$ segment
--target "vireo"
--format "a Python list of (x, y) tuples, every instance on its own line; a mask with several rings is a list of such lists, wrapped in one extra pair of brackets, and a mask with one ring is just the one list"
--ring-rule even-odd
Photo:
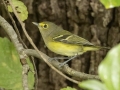
[(67, 63), (67, 62), (71, 60), (78, 55), (80, 55), (87, 51), (93, 51), (98, 50), (102, 48), (108, 48), (106, 47), (95, 46), (95, 45), (91, 43), (87, 40), (78, 36), (63, 29), (55, 24), (51, 22), (46, 21), (44, 22), (39, 23), (33, 22), (33, 24), (34, 24), (38, 27), (41, 34), (45, 43), (45, 44), (48, 48), (48, 49), (57, 54), (63, 55), (66, 56), (71, 56), (73, 57), (69, 59), (62, 64), (63, 65)]

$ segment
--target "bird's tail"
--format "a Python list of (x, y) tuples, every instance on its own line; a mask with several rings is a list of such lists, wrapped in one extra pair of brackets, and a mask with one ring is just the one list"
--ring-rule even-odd
[(97, 46), (101, 48), (99, 49), (110, 49), (110, 47), (105, 47)]
[(85, 46), (84, 49), (85, 53), (87, 51), (94, 51), (102, 49), (110, 49), (110, 47), (106, 47), (98, 46)]

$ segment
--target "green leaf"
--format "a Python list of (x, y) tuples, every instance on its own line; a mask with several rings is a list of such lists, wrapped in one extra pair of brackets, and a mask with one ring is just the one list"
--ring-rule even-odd
[(78, 84), (79, 86), (80, 87), (85, 89), (86, 90), (86, 89), (89, 90), (107, 90), (105, 86), (104, 87), (104, 83), (103, 85), (100, 81), (94, 80), (85, 80), (87, 81), (83, 81)]
[(66, 86), (68, 87), (66, 88), (59, 89), (62, 90), (77, 90), (77, 89)]
[(109, 51), (107, 55), (103, 61), (101, 63), (98, 70), (99, 71), (99, 75), (101, 79), (106, 86), (108, 90), (120, 90), (120, 44), (118, 45)]
[(120, 0), (100, 0), (101, 2), (105, 7), (106, 8), (108, 8), (106, 9), (116, 7), (120, 6)]
[[(22, 87), (23, 89), (22, 82), (22, 65), (21, 65), (19, 57), (17, 52), (13, 44), (6, 38), (0, 38), (0, 87), (7, 89), (18, 90), (23, 90)], [(34, 84), (34, 74), (31, 72), (28, 73), (29, 88), (32, 89)], [(33, 70), (33, 68), (32, 64), (31, 64), (29, 59), (28, 58), (28, 62), (29, 64), (31, 69)]]
[[(17, 12), (19, 16), (19, 18), (23, 21), (27, 19), (28, 17), (28, 13), (27, 8), (24, 4), (23, 2), (16, 0), (12, 0), (12, 4)], [(7, 5), (8, 9), (9, 12), (13, 12), (13, 11), (10, 5), (9, 4)]]

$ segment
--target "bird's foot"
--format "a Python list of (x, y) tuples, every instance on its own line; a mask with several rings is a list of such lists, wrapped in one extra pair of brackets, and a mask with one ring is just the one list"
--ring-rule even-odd
[(59, 64), (59, 68), (60, 68), (66, 65), (68, 66), (68, 64), (64, 62)]
[(49, 58), (50, 61), (55, 60), (57, 61), (61, 59), (71, 59), (68, 57), (56, 57), (52, 58)]

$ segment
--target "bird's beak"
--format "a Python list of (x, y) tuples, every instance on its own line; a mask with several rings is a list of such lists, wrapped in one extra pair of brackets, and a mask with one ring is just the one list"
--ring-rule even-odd
[(38, 23), (34, 22), (31, 22), (35, 25), (38, 26)]

